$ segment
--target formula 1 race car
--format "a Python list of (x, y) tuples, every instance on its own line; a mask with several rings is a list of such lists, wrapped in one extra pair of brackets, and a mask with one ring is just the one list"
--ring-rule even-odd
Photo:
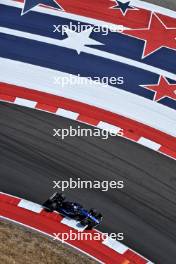
[(56, 211), (60, 213), (61, 215), (69, 217), (81, 222), (80, 223), (81, 225), (86, 226), (86, 229), (91, 229), (99, 225), (102, 221), (102, 214), (98, 213), (95, 209), (91, 209), (88, 211), (81, 205), (79, 203), (73, 202), (65, 201), (65, 196), (61, 193), (55, 192), (48, 200), (44, 202), (43, 206), (46, 211), (51, 212)]

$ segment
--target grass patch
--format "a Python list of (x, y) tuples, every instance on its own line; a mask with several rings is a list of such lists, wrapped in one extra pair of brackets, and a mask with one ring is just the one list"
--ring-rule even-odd
[(0, 224), (0, 263), (5, 264), (67, 264), (93, 264), (97, 263), (97, 262), (84, 255), (80, 253), (68, 246), (59, 242), (53, 241), (49, 238), (39, 233), (10, 222), (2, 221)]

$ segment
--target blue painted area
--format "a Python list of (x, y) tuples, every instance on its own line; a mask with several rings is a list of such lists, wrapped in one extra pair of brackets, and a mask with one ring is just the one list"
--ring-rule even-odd
[[(157, 74), (118, 62), (103, 58), (94, 55), (83, 53), (79, 55), (73, 50), (23, 38), (22, 38), (0, 33), (0, 56), (3, 57), (57, 70), (77, 75), (79, 74), (84, 77), (98, 77), (103, 78), (105, 75), (107, 78), (124, 76), (124, 84), (120, 85), (118, 84), (110, 85), (118, 88), (152, 100), (155, 93), (142, 87), (139, 85), (157, 84), (159, 77)], [(143, 49), (144, 41), (129, 37), (122, 34), (109, 32), (110, 33), (106, 36), (103, 31), (99, 32), (92, 32), (90, 37), (106, 45), (102, 46), (93, 46), (93, 48), (126, 57), (138, 61), (175, 73), (176, 65), (176, 52), (165, 48), (163, 48), (141, 61), (141, 56)], [(69, 23), (78, 24), (79, 22), (63, 18), (34, 12), (30, 12), (24, 16), (20, 16), (21, 10), (17, 8), (0, 5), (1, 14), (0, 19), (0, 26), (7, 27), (18, 30), (61, 40), (67, 38), (67, 35), (62, 36), (61, 33), (53, 33), (53, 25), (69, 25)], [(176, 109), (176, 101), (168, 98), (163, 98), (159, 103), (167, 106)], [(169, 80), (170, 83), (176, 83), (172, 80)], [(80, 23), (80, 25), (84, 25), (84, 23)]]

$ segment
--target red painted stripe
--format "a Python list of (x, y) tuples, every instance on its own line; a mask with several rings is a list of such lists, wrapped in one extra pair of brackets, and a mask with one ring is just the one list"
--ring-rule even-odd
[[(109, 0), (91, 0), (87, 1), (77, 0), (57, 0), (60, 5), (64, 8), (65, 12), (71, 13), (91, 18), (123, 26), (131, 28), (147, 28), (150, 19), (151, 11), (140, 8), (137, 9), (139, 10), (128, 10), (125, 16), (123, 16), (120, 10), (116, 9), (110, 9), (110, 7), (115, 6), (117, 2)], [(161, 19), (165, 22), (168, 27), (175, 27), (176, 25), (176, 19), (165, 15), (158, 14)], [(15, 0), (18, 2), (24, 2), (24, 0)]]
[(37, 109), (47, 111), (52, 113), (56, 113), (56, 112), (58, 108), (58, 107), (50, 105), (40, 103), (36, 103), (38, 104), (34, 107)]
[(122, 255), (124, 256), (128, 259), (133, 263), (138, 264), (147, 264), (148, 261), (141, 256), (137, 254), (133, 251), (129, 249)]
[(79, 121), (89, 124), (96, 126), (98, 125), (99, 121), (96, 119), (83, 115), (79, 115), (79, 118), (78, 116), (77, 121)]
[[(46, 213), (38, 214), (22, 208), (12, 205), (11, 203), (5, 202), (0, 199), (0, 215), (11, 219), (17, 221), (21, 223), (37, 229), (50, 235), (53, 235), (53, 233), (69, 233), (70, 230), (72, 230), (76, 233), (80, 233), (79, 232), (65, 225), (60, 223), (61, 218), (58, 214), (58, 219), (54, 219), (46, 216)], [(91, 255), (108, 264), (123, 264), (126, 259), (123, 255), (119, 254), (115, 251), (102, 244), (101, 241), (93, 240), (70, 240), (69, 238), (67, 242), (76, 247)], [(94, 231), (88, 231), (92, 233), (96, 231)]]
[(135, 135), (133, 130), (131, 130), (131, 133), (129, 128), (128, 131), (124, 131), (124, 137), (125, 137), (137, 142), (139, 140), (141, 136), (140, 136), (136, 134)]
[(159, 18), (164, 22), (167, 27), (174, 28), (172, 27), (176, 28), (176, 19), (174, 18), (169, 17), (161, 14), (158, 14)]
[(17, 206), (21, 200), (20, 198), (17, 198), (6, 194), (0, 193), (0, 201), (4, 203), (8, 203), (12, 205)]
[(162, 146), (162, 148), (161, 146), (159, 150), (162, 154), (163, 153), (176, 159), (176, 151), (174, 151), (170, 149), (169, 150), (169, 146), (165, 147), (166, 146)]
[(11, 102), (14, 102), (16, 97), (14, 96), (9, 95), (5, 94), (0, 94), (0, 100)]
[(174, 154), (176, 151), (176, 138), (146, 125), (142, 124), (138, 122), (108, 111), (89, 105), (72, 100), (57, 96), (37, 91), (11, 85), (2, 83), (0, 83), (0, 93), (2, 94), (9, 95), (35, 101), (41, 104), (50, 105), (53, 107), (57, 107), (72, 111), (81, 114), (79, 115), (87, 116), (87, 118), (92, 118), (99, 121), (103, 121), (116, 126), (123, 128), (125, 133), (125, 136), (128, 135), (130, 139), (137, 140), (142, 136), (170, 149)]
[[(65, 11), (66, 12), (75, 14), (95, 19), (115, 24), (120, 25), (131, 28), (142, 28), (147, 27), (150, 17), (151, 12), (145, 9), (131, 10), (128, 11), (125, 16), (123, 16), (120, 10), (110, 9), (110, 7), (116, 6), (116, 2), (114, 2), (110, 0), (91, 0), (87, 1), (77, 0), (57, 0), (60, 5), (62, 6)], [(16, 0), (19, 2), (25, 2), (22, 0)]]

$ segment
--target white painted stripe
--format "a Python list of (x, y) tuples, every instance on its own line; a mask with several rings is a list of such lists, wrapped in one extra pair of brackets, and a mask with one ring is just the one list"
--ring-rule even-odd
[(42, 213), (40, 212), (44, 209), (43, 208), (42, 206), (32, 202), (22, 199), (19, 203), (18, 206), (19, 207), (29, 210), (36, 213)]
[(147, 264), (155, 264), (153, 262), (149, 261), (148, 260)]
[(58, 88), (58, 85), (54, 83), (54, 78), (59, 77), (70, 78), (69, 74), (62, 72), (36, 66), (16, 61), (0, 58), (0, 66), (1, 70), (0, 79), (1, 82), (7, 83), (52, 94), (75, 100), (107, 110), (137, 121), (147, 125), (171, 135), (176, 136), (176, 111), (168, 107), (166, 107), (158, 103), (136, 95), (110, 86), (104, 88), (104, 85), (92, 82), (93, 83), (83, 81), (84, 85), (80, 81), (80, 85), (76, 84), (60, 85)]
[[(171, 79), (176, 80), (176, 74), (171, 73), (169, 72), (150, 65), (140, 62), (124, 57), (96, 49), (84, 46), (82, 49), (82, 52), (109, 59), (114, 61), (123, 63), (137, 68), (164, 76)], [(39, 35), (29, 33), (3, 27), (0, 27), (0, 33), (9, 34), (15, 36), (24, 38), (49, 44), (51, 45), (55, 45), (60, 47), (64, 47), (70, 49), (75, 49), (70, 41), (62, 40), (55, 39)]]
[(26, 106), (31, 108), (35, 108), (35, 107), (37, 103), (38, 102), (35, 102), (33, 101), (20, 98), (16, 98), (14, 102), (14, 103), (22, 106)]
[(87, 226), (82, 226), (79, 221), (77, 221), (73, 219), (66, 217), (62, 219), (61, 223), (73, 228), (79, 231), (83, 231), (85, 230)]
[(75, 112), (70, 111), (63, 109), (59, 108), (56, 113), (57, 115), (68, 118), (75, 120), (78, 118), (79, 114)]
[(147, 147), (156, 151), (160, 149), (161, 145), (155, 142), (150, 140), (143, 137), (141, 137), (137, 142), (142, 145)]
[(114, 239), (108, 237), (108, 238), (103, 241), (102, 243), (108, 247), (112, 249), (121, 254), (124, 254), (129, 248), (118, 241)]
[(118, 134), (121, 129), (121, 128), (110, 124), (102, 121), (100, 121), (98, 125), (97, 126), (97, 127), (102, 129), (105, 130), (106, 130), (113, 134)]

